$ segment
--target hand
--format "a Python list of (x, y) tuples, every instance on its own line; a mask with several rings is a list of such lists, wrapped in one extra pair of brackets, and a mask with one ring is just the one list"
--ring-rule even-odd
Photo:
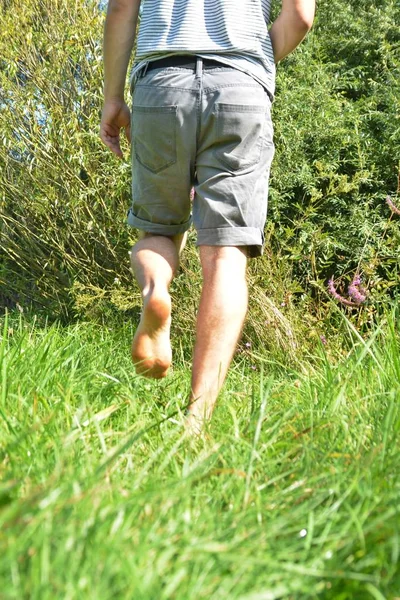
[(125, 128), (125, 133), (130, 144), (131, 141), (130, 120), (130, 112), (129, 108), (123, 100), (109, 100), (104, 103), (101, 120), (100, 129), (100, 137), (104, 144), (115, 154), (120, 158), (124, 158), (120, 146), (120, 132), (121, 128)]

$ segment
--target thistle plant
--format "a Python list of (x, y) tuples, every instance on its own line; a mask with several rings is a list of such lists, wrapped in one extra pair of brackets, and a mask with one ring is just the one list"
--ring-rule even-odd
[(400, 208), (397, 207), (393, 202), (390, 196), (388, 195), (387, 194), (386, 201), (386, 202), (389, 207), (394, 214), (400, 215)]
[(348, 288), (348, 294), (357, 305), (361, 304), (366, 300), (367, 296), (366, 290), (363, 287), (361, 283), (361, 279), (359, 275), (356, 275), (353, 279)]
[[(356, 273), (348, 287), (347, 293), (348, 297), (346, 298), (339, 293), (335, 285), (333, 276), (328, 280), (328, 290), (331, 296), (341, 304), (348, 307), (357, 308), (366, 301), (368, 293), (362, 284), (360, 275)], [(391, 195), (386, 195), (386, 203), (393, 214), (400, 215), (400, 209), (392, 200)], [(400, 170), (399, 173), (399, 178), (398, 193), (400, 189)]]
[(367, 293), (365, 289), (361, 283), (361, 278), (357, 273), (353, 279), (348, 288), (348, 294), (349, 298), (346, 298), (340, 294), (337, 290), (335, 286), (333, 277), (330, 278), (328, 282), (328, 290), (331, 296), (343, 305), (351, 307), (359, 307), (367, 298)]

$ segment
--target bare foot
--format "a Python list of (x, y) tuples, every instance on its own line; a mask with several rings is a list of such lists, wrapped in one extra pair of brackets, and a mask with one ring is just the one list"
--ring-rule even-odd
[(204, 431), (204, 427), (205, 423), (204, 419), (201, 418), (189, 412), (185, 418), (184, 426), (187, 434), (191, 437), (201, 436)]
[(172, 360), (172, 352), (170, 342), (171, 300), (167, 291), (161, 292), (155, 290), (145, 298), (140, 322), (132, 342), (132, 358), (137, 374), (143, 375), (147, 377), (159, 379), (166, 376)]
[(212, 412), (212, 405), (208, 407), (204, 398), (193, 401), (187, 410), (185, 421), (185, 428), (187, 433), (192, 436), (198, 436), (204, 434), (204, 431), (211, 418)]

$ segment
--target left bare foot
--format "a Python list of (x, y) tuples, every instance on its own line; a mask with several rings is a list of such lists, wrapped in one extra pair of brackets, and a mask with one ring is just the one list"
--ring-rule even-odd
[(141, 319), (139, 325), (132, 342), (132, 358), (137, 373), (146, 377), (159, 379), (166, 376), (172, 361), (172, 352), (170, 342), (171, 304), (171, 300), (167, 291), (161, 293), (154, 291), (154, 292), (145, 298)]

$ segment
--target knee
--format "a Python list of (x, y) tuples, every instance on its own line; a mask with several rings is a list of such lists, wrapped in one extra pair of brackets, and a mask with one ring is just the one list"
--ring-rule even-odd
[(247, 247), (221, 246), (200, 246), (200, 259), (204, 278), (207, 279), (218, 276), (220, 274), (224, 274), (231, 277), (238, 278), (244, 278), (246, 273), (247, 259)]

